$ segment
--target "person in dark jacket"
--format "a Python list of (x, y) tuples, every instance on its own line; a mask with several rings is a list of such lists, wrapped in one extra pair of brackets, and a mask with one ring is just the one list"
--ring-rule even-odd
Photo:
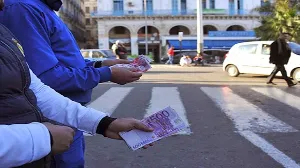
[(268, 78), (267, 84), (271, 84), (276, 85), (272, 82), (277, 73), (280, 71), (283, 77), (287, 83), (289, 87), (296, 85), (287, 75), (284, 65), (288, 63), (291, 55), (291, 49), (288, 44), (288, 42), (291, 38), (292, 37), (291, 34), (287, 33), (281, 33), (278, 39), (274, 41), (271, 45), (270, 54), (270, 63), (275, 64), (275, 68), (274, 69)]
[[(107, 60), (94, 62), (92, 61), (84, 60), (76, 41), (68, 27), (57, 15), (54, 11), (58, 11), (62, 4), (62, 0), (5, 0), (5, 7), (0, 13), (0, 22), (10, 29), (24, 47), (24, 52), (26, 56), (26, 60), (30, 68), (41, 80), (44, 83), (63, 95), (83, 105), (89, 103), (91, 99), (92, 89), (96, 87), (101, 83), (110, 81), (119, 84), (124, 84), (137, 81), (143, 74), (124, 68), (112, 67), (113, 64), (129, 63), (129, 60)], [(75, 134), (74, 140), (69, 150), (60, 155), (56, 155), (53, 163), (53, 167), (60, 168), (84, 168), (84, 153), (85, 145), (83, 131), (77, 130)], [(22, 32), (20, 29), (22, 26)]]

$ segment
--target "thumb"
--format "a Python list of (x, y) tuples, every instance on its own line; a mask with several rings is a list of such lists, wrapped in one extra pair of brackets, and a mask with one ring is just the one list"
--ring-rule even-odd
[(146, 126), (146, 125), (139, 121), (136, 121), (134, 125), (135, 129), (136, 129), (147, 132), (151, 132), (154, 130), (151, 128)]

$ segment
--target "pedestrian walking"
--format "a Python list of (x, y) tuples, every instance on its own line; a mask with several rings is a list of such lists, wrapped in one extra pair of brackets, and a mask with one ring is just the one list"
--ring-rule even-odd
[(173, 64), (174, 52), (174, 48), (175, 47), (171, 46), (167, 53), (168, 57), (168, 61), (164, 64), (171, 64), (172, 65)]
[(288, 44), (288, 40), (289, 42), (291, 38), (292, 37), (290, 33), (281, 33), (278, 39), (274, 41), (271, 45), (270, 56), (270, 63), (275, 64), (275, 68), (274, 69), (268, 78), (267, 84), (269, 84), (276, 85), (276, 84), (272, 82), (277, 73), (280, 71), (284, 79), (289, 87), (296, 85), (287, 75), (287, 73), (284, 65), (288, 63), (291, 55), (291, 49)]

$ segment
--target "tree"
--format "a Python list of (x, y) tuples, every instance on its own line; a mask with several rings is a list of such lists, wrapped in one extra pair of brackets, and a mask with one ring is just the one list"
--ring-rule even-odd
[(257, 36), (261, 38), (261, 40), (273, 40), (277, 38), (281, 32), (288, 32), (292, 34), (293, 36), (293, 40), (297, 42), (300, 42), (300, 22), (299, 18), (300, 18), (297, 12), (299, 8), (299, 3), (297, 3), (297, 1), (290, 2), (289, 0), (277, 0), (274, 4), (268, 3), (265, 5), (261, 7), (255, 9), (255, 11), (259, 12), (261, 15), (261, 26), (258, 27), (254, 29), (257, 35)]

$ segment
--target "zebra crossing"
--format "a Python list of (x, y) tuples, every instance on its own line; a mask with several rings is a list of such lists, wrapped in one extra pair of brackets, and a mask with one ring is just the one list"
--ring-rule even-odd
[[(199, 102), (191, 106), (197, 106), (200, 104), (210, 106), (209, 104), (213, 104), (218, 111), (213, 113), (219, 113), (223, 114), (230, 120), (234, 127), (235, 132), (263, 152), (283, 167), (290, 168), (300, 168), (300, 166), (295, 159), (286, 154), (262, 136), (262, 135), (274, 133), (298, 133), (300, 126), (296, 124), (297, 122), (287, 123), (293, 119), (282, 119), (275, 115), (275, 113), (260, 107), (252, 98), (260, 97), (261, 100), (278, 102), (283, 103), (286, 108), (290, 108), (289, 115), (300, 115), (300, 109), (299, 96), (295, 93), (289, 93), (285, 90), (281, 88), (269, 87), (245, 87), (240, 90), (229, 87), (155, 87), (116, 87), (112, 86), (100, 96), (91, 102), (88, 106), (89, 107), (105, 112), (112, 116), (116, 113), (127, 113), (121, 109), (129, 109), (124, 106), (137, 104), (143, 106), (144, 111), (140, 112), (144, 118), (168, 106), (170, 106), (175, 109), (186, 123), (191, 125), (191, 132), (180, 133), (183, 135), (194, 137), (193, 130), (199, 127), (197, 122), (191, 122), (193, 116), (190, 115), (191, 111), (188, 111), (191, 99), (197, 99), (192, 102)], [(188, 97), (194, 93), (202, 93), (200, 97)], [(241, 96), (239, 92), (247, 91), (252, 94)], [(147, 89), (149, 90), (150, 95), (139, 94)], [(141, 103), (141, 97), (144, 97), (143, 103)], [(198, 115), (195, 111), (192, 115)], [(149, 103), (144, 103), (146, 99)], [(199, 109), (204, 107), (199, 106)], [(205, 112), (210, 113), (210, 111)]]

